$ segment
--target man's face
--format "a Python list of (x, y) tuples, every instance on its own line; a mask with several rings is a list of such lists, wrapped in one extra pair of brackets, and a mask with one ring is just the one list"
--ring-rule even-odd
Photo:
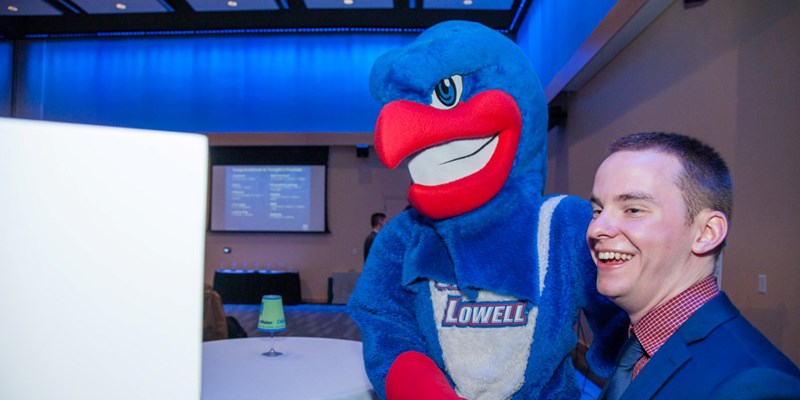
[(602, 163), (596, 174), (592, 191), (593, 219), (587, 231), (587, 241), (598, 269), (597, 289), (627, 311), (634, 323), (652, 309), (691, 286), (702, 272), (692, 254), (692, 243), (698, 231), (696, 224), (687, 224), (687, 212), (682, 193), (676, 184), (682, 166), (676, 157), (655, 151), (622, 151), (613, 154)]

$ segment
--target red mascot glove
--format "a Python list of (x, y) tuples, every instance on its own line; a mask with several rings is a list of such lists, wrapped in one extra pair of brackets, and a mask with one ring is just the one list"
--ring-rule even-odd
[(398, 356), (389, 369), (386, 380), (386, 394), (387, 400), (466, 400), (457, 395), (444, 374), (432, 359), (421, 353), (413, 351), (408, 351)]

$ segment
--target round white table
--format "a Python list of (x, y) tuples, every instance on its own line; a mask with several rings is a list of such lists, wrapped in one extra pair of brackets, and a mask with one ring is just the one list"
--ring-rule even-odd
[(271, 344), (270, 337), (259, 337), (203, 342), (202, 365), (202, 400), (258, 399), (295, 400), (371, 400), (376, 398), (365, 372), (361, 342), (337, 339), (302, 337), (285, 337), (275, 336), (275, 350), (284, 354), (277, 357), (263, 357), (262, 353), (269, 351)]

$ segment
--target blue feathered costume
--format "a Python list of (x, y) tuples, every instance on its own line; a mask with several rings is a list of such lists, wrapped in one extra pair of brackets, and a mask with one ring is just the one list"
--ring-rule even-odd
[(450, 20), (426, 30), (413, 43), (380, 56), (372, 68), (371, 92), (384, 106), (375, 125), (375, 147), (382, 162), (392, 169), (407, 160), (413, 183), (407, 195), (413, 208), (392, 219), (377, 236), (364, 269), (349, 302), (350, 313), (361, 330), (367, 372), (378, 395), (387, 395), (387, 379), (396, 387), (388, 393), (405, 392), (409, 398), (435, 398), (419, 376), (418, 359), (400, 366), (392, 364), (405, 353), (420, 354), (445, 375), (444, 387), (467, 399), (576, 399), (580, 397), (570, 356), (577, 343), (575, 328), (580, 308), (584, 309), (595, 338), (586, 358), (598, 375), (609, 374), (627, 321), (615, 306), (596, 293), (595, 270), (584, 236), (592, 211), (587, 201), (571, 196), (543, 196), (546, 164), (547, 106), (535, 73), (522, 50), (508, 38), (481, 24)]

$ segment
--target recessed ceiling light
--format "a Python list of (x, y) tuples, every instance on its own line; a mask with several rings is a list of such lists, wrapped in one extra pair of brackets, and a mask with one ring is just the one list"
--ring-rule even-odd
[(227, 2), (227, 5), (230, 7), (236, 7), (238, 6), (238, 2), (233, 0), (231, 0)]
[(7, 7), (7, 11), (8, 10), (12, 12), (16, 12), (20, 10), (16, 7), (12, 5), (10, 5)]
[(473, 0), (463, 0), (463, 4), (467, 6), (471, 5), (473, 4)]
[(119, 10), (124, 10), (128, 7), (123, 3), (118, 3), (114, 6)]
[(343, 0), (343, 3), (346, 5), (352, 5), (354, 2), (354, 0)]

